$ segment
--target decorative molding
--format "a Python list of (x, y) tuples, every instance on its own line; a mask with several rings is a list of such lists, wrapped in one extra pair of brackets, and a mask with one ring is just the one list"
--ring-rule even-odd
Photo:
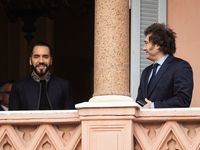
[(182, 109), (170, 110), (166, 109), (158, 110), (147, 110), (137, 109), (139, 108), (134, 106), (124, 107), (117, 107), (85, 107), (81, 108), (77, 111), (34, 111), (12, 112), (0, 112), (0, 149), (5, 150), (11, 149), (16, 150), (39, 150), (37, 149), (46, 150), (100, 150), (104, 149), (121, 150), (164, 150), (168, 149), (193, 150), (200, 149), (200, 109)]
[[(45, 150), (81, 150), (81, 127), (79, 118), (76, 111), (57, 111), (43, 112), (41, 111), (38, 115), (38, 112), (34, 113), (33, 110), (31, 113), (27, 113), (28, 112), (17, 112), (13, 113), (13, 112), (8, 113), (1, 112), (0, 115), (1, 116), (0, 123), (3, 123), (0, 127), (0, 149), (5, 150), (10, 150), (8, 149), (17, 150), (40, 150), (38, 149)], [(51, 121), (45, 123), (44, 119), (48, 119)], [(17, 120), (19, 123), (16, 124)]]

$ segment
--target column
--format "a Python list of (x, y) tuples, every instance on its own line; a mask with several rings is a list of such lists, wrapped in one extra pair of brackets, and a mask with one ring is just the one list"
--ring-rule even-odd
[(134, 120), (139, 111), (139, 107), (130, 96), (129, 87), (129, 0), (95, 0), (95, 31), (94, 64), (94, 93), (92, 98), (87, 102), (75, 105), (79, 112), (82, 128), (82, 150), (134, 150), (133, 136)]
[(94, 46), (95, 44), (94, 51), (94, 91), (93, 98), (89, 101), (95, 101), (97, 100), (96, 96), (109, 96), (113, 95), (124, 96), (130, 96), (129, 87), (129, 0), (95, 0), (95, 41)]

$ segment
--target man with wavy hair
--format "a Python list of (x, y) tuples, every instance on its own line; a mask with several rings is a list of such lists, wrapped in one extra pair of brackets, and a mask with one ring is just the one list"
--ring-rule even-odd
[(171, 29), (166, 27), (164, 24), (155, 23), (145, 29), (144, 33), (146, 37), (144, 42), (145, 42), (143, 49), (146, 53), (146, 58), (154, 62), (153, 64), (144, 69), (141, 77), (140, 84), (138, 91), (138, 95), (135, 101), (145, 108), (166, 108), (185, 107), (189, 107), (191, 102), (192, 95), (193, 89), (193, 74), (192, 69), (190, 65), (187, 61), (177, 58), (173, 56), (176, 51), (176, 42), (175, 44), (176, 33)]

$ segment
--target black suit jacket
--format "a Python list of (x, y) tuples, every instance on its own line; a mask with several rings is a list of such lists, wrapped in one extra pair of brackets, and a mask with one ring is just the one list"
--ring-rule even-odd
[(136, 103), (139, 99), (143, 99), (146, 98), (154, 103), (155, 108), (163, 108), (184, 107), (189, 107), (191, 102), (193, 87), (193, 74), (192, 69), (188, 62), (185, 61), (181, 59), (177, 58), (172, 55), (169, 55), (157, 73), (153, 81), (149, 90), (149, 92), (147, 95), (147, 91), (148, 79), (152, 69), (152, 65), (151, 65), (144, 69), (144, 70), (141, 77), (140, 84), (138, 91), (138, 95), (136, 99)]
[[(29, 76), (17, 81), (13, 84), (9, 98), (9, 110), (37, 110), (39, 109), (40, 99), (41, 87), (40, 83), (36, 82), (29, 74)], [(74, 109), (73, 95), (70, 86), (69, 81), (57, 77), (52, 75), (50, 75), (50, 79), (47, 83), (47, 96), (49, 100), (52, 111), (53, 110)]]

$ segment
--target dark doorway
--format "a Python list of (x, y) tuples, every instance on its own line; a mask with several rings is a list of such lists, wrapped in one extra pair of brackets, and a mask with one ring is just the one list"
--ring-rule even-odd
[(12, 79), (17, 80), (26, 76), (31, 73), (31, 68), (28, 63), (30, 47), (37, 41), (44, 41), (50, 44), (53, 50), (53, 63), (51, 73), (59, 77), (69, 80), (73, 90), (74, 98), (76, 103), (87, 101), (92, 97), (93, 91), (93, 82), (94, 40), (94, 10), (91, 6), (85, 13), (79, 14), (73, 12), (68, 9), (62, 4), (57, 12), (56, 19), (52, 21), (44, 17), (39, 17), (35, 23), (36, 28), (37, 26), (37, 31), (33, 33), (34, 38), (31, 42), (31, 46), (28, 46), (24, 38), (24, 34), (21, 30), (23, 23), (19, 17), (16, 23), (10, 23), (8, 19), (4, 10), (4, 5), (0, 2), (0, 28), (1, 32), (0, 37), (1, 42), (0, 47), (1, 52), (0, 57), (0, 66), (1, 70), (0, 77), (0, 81), (3, 81)]

